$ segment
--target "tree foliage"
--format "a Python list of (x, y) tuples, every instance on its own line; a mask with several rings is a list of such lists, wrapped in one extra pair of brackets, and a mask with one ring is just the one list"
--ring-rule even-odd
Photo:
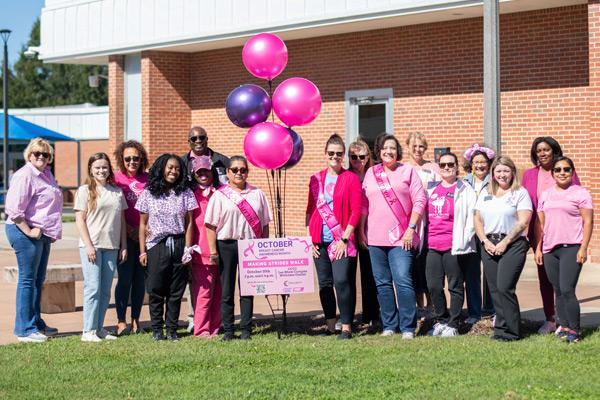
[[(96, 74), (106, 75), (106, 66), (99, 66), (56, 64), (45, 64), (36, 57), (28, 58), (24, 54), (28, 46), (40, 46), (40, 23), (39, 18), (33, 25), (28, 43), (21, 50), (19, 59), (13, 66), (13, 71), (9, 72), (9, 108), (29, 108), (90, 103), (97, 105), (107, 105), (107, 80), (100, 79), (99, 88), (90, 88), (88, 84), (88, 76)], [(0, 108), (3, 101), (0, 97)]]

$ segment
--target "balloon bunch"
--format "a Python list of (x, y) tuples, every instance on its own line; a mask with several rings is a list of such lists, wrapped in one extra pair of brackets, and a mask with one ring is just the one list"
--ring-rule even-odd
[[(254, 76), (268, 81), (269, 92), (255, 84), (244, 84), (234, 89), (227, 97), (225, 108), (228, 116), (232, 123), (241, 128), (250, 128), (244, 139), (244, 152), (249, 162), (255, 166), (270, 171), (271, 179), (267, 176), (271, 198), (274, 203), (277, 214), (275, 223), (277, 236), (284, 236), (283, 201), (285, 197), (285, 174), (283, 180), (283, 191), (281, 172), (293, 167), (301, 160), (304, 150), (302, 138), (292, 127), (309, 124), (319, 115), (322, 103), (320, 93), (316, 85), (307, 79), (296, 77), (283, 80), (272, 93), (273, 80), (286, 68), (288, 60), (288, 51), (286, 45), (278, 36), (268, 33), (261, 33), (250, 38), (243, 47), (242, 60), (245, 67)], [(277, 117), (286, 127), (275, 122), (273, 112)], [(267, 122), (270, 115), (272, 120)]]

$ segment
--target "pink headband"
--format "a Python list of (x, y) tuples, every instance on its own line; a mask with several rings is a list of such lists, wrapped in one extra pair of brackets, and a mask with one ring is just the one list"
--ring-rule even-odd
[(487, 147), (481, 146), (478, 144), (473, 144), (471, 148), (467, 149), (464, 154), (464, 158), (470, 162), (471, 162), (474, 153), (476, 152), (480, 152), (485, 153), (489, 160), (491, 160), (495, 157), (495, 153), (492, 149)]
[(198, 157), (192, 158), (192, 171), (196, 171), (200, 169), (206, 169), (211, 170), (212, 166), (212, 162), (210, 157), (208, 156), (200, 156)]

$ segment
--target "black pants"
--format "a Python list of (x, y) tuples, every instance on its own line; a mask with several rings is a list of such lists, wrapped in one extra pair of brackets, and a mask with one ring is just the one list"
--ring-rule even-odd
[(412, 272), (413, 286), (416, 294), (425, 294), (429, 293), (427, 278), (426, 268), (427, 262), (427, 250), (425, 243), (420, 253), (415, 257), (413, 264)]
[(377, 297), (377, 291), (373, 274), (370, 257), (368, 249), (360, 248), (358, 250), (358, 257), (360, 264), (361, 290), (362, 304), (362, 323), (368, 323), (380, 320), (380, 314), (379, 305)]
[(343, 324), (352, 324), (354, 318), (356, 299), (356, 261), (354, 257), (347, 257), (331, 262), (328, 255), (327, 250), (328, 243), (317, 244), (320, 252), (318, 258), (314, 259), (316, 268), (319, 286), (319, 294), (321, 303), (326, 319), (332, 319), (336, 317), (336, 293), (337, 295), (337, 305), (340, 311), (340, 322)]
[(510, 339), (518, 339), (521, 337), (520, 322), (520, 310), (518, 300), (516, 294), (516, 286), (525, 263), (527, 250), (529, 245), (525, 238), (520, 237), (508, 246), (505, 253), (500, 256), (492, 256), (482, 247), (481, 254), (485, 275), (492, 298), (493, 303), (496, 313), (496, 320), (494, 328), (494, 335)]
[[(219, 256), (219, 271), (222, 288), (221, 306), (222, 324), (224, 332), (234, 332), (234, 306), (235, 288), (237, 279), (238, 265), (238, 244), (237, 240), (218, 240), (217, 245)], [(242, 331), (251, 331), (252, 327), (253, 307), (253, 296), (240, 296), (240, 308), (241, 314), (240, 327)]]
[[(477, 254), (452, 255), (450, 250), (446, 251), (440, 251), (429, 249), (427, 255), (426, 271), (428, 286), (434, 308), (434, 319), (451, 327), (457, 328), (464, 301), (464, 279), (465, 271), (474, 263), (479, 263), (479, 258)], [(447, 278), (450, 297), (450, 306), (448, 311), (444, 291), (445, 278)]]
[(185, 242), (183, 234), (164, 239), (147, 251), (146, 288), (149, 295), (149, 308), (152, 328), (154, 332), (162, 331), (165, 324), (164, 309), (166, 303), (166, 327), (168, 332), (173, 332), (177, 330), (182, 298), (187, 280), (189, 267), (181, 263)]
[(579, 333), (580, 327), (580, 306), (575, 291), (582, 265), (577, 263), (577, 253), (580, 249), (580, 245), (559, 245), (543, 256), (545, 269), (548, 277), (553, 286), (556, 297), (556, 309), (559, 324), (575, 331)]

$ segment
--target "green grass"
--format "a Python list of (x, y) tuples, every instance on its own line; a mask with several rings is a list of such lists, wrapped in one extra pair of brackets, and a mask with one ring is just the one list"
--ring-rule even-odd
[(453, 338), (419, 337), (411, 342), (402, 341), (399, 336), (385, 338), (374, 335), (360, 335), (349, 341), (339, 342), (333, 337), (321, 337), (302, 334), (284, 335), (280, 341), (268, 326), (261, 326), (251, 342), (210, 340), (185, 337), (179, 343), (153, 342), (149, 334), (124, 337), (113, 342), (81, 343), (78, 337), (59, 338), (42, 345), (9, 345), (0, 348), (0, 399), (65, 398), (88, 399), (254, 399), (258, 398), (391, 399), (403, 398), (418, 399), (591, 399), (600, 397), (600, 332), (589, 332), (581, 343), (569, 346), (554, 337), (534, 335), (520, 342), (508, 343), (491, 342), (487, 336), (464, 336)]

